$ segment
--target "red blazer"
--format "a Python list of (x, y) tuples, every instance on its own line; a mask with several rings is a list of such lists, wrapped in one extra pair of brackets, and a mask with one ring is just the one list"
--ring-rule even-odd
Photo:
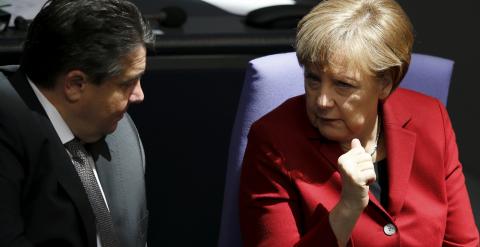
[[(351, 246), (479, 246), (479, 236), (474, 220), (458, 154), (454, 133), (446, 109), (438, 100), (409, 90), (397, 89), (382, 106), (384, 134), (386, 138), (388, 185), (388, 207), (384, 208), (371, 193), (370, 202), (355, 225), (350, 241)], [(327, 140), (310, 124), (305, 111), (305, 97), (301, 95), (290, 99), (252, 125), (244, 159), (240, 185), (240, 217), (242, 236), (245, 246), (336, 246), (336, 239), (329, 224), (328, 215), (339, 200), (341, 189), (341, 179), (337, 169), (337, 159), (343, 153), (338, 144)]]

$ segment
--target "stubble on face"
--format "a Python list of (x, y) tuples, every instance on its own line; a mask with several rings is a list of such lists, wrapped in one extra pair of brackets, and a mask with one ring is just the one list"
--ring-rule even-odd
[[(82, 110), (86, 124), (90, 126), (91, 139), (99, 139), (108, 134), (114, 132), (117, 127), (119, 122), (127, 111), (128, 107), (131, 102), (131, 96), (136, 87), (140, 86), (140, 79), (145, 70), (146, 64), (146, 52), (144, 46), (139, 46), (122, 59), (120, 63), (123, 69), (122, 73), (107, 80), (98, 85), (89, 83), (90, 92), (87, 98), (86, 107)], [(143, 91), (142, 93), (142, 99), (134, 103), (139, 103), (143, 98)]]

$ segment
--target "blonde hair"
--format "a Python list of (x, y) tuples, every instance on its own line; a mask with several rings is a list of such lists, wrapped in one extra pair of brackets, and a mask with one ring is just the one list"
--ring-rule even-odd
[(297, 57), (301, 65), (312, 63), (327, 68), (341, 67), (348, 69), (354, 69), (364, 75), (373, 76), (377, 78), (391, 78), (394, 89), (404, 76), (409, 66), (414, 37), (411, 24), (409, 19), (398, 3), (393, 0), (324, 0), (314, 8), (299, 22), (297, 31), (296, 46)]

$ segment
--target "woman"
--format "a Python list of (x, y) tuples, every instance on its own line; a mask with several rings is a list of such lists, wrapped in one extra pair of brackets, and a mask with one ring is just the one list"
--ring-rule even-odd
[(407, 16), (394, 0), (328, 0), (322, 2), (300, 21), (296, 40), (297, 58), (304, 68), (305, 82), (305, 94), (290, 99), (252, 125), (243, 165), (240, 189), (240, 216), (243, 241), (246, 246), (470, 246), (479, 246), (478, 230), (475, 225), (458, 155), (455, 137), (446, 109), (438, 100), (412, 91), (397, 88), (409, 65), (413, 41), (412, 27)]

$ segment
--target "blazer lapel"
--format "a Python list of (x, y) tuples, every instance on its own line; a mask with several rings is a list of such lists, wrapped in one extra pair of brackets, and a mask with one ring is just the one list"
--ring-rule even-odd
[(11, 79), (12, 85), (26, 104), (39, 119), (44, 126), (40, 128), (47, 136), (51, 145), (49, 149), (53, 167), (54, 167), (58, 180), (72, 200), (78, 209), (83, 221), (85, 228), (89, 234), (87, 234), (89, 243), (95, 242), (95, 226), (95, 219), (85, 191), (76, 171), (61, 142), (53, 126), (30, 85), (24, 73), (20, 69)]
[(416, 134), (406, 128), (411, 120), (411, 114), (402, 110), (401, 102), (395, 101), (395, 99), (387, 100), (383, 106), (384, 129), (387, 153), (387, 167), (389, 191), (388, 210), (392, 217), (393, 216), (397, 215), (400, 211), (403, 205), (408, 188), (408, 184), (414, 157), (416, 140)]
[[(409, 122), (411, 121), (411, 114), (407, 111), (403, 110), (402, 102), (396, 99), (395, 94), (392, 94), (386, 102), (382, 102), (383, 126), (386, 143), (387, 155), (387, 167), (389, 194), (387, 211), (376, 198), (373, 194), (369, 192), (370, 202), (386, 214), (393, 217), (399, 213), (403, 205), (408, 188), (408, 184), (414, 157), (416, 140), (416, 134), (408, 129)], [(321, 136), (317, 129), (310, 124), (307, 117), (302, 120), (303, 131), (305, 136), (318, 145), (321, 155), (328, 160), (329, 165), (338, 172), (338, 167), (337, 163), (338, 157), (344, 153), (338, 143), (330, 141)], [(302, 112), (305, 117), (307, 112)], [(342, 182), (338, 180), (339, 185)]]

